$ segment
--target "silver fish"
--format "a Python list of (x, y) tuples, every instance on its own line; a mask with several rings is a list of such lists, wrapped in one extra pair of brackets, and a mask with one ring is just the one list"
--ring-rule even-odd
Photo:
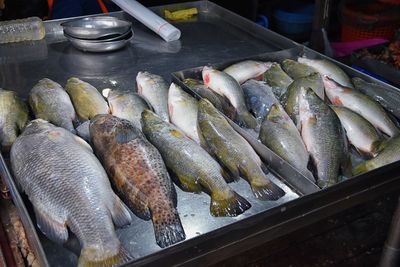
[(17, 181), (33, 205), (38, 226), (49, 239), (59, 243), (65, 243), (69, 237), (68, 228), (76, 235), (82, 246), (78, 266), (111, 266), (128, 259), (126, 253), (116, 235), (113, 223), (118, 226), (123, 226), (131, 222), (130, 214), (121, 201), (113, 192), (106, 173), (87, 143), (63, 128), (57, 127), (41, 119), (37, 119), (31, 122), (17, 139), (12, 147), (10, 157), (13, 172)]
[(169, 122), (168, 107), (168, 84), (161, 76), (157, 75), (147, 72), (138, 72), (136, 79), (137, 84), (138, 94), (142, 96), (149, 102), (156, 113), (164, 120)]
[(231, 76), (240, 84), (241, 84), (247, 80), (254, 78), (256, 78), (260, 76), (271, 67), (272, 63), (270, 62), (265, 62), (250, 60), (245, 60), (231, 65), (223, 70), (223, 71)]

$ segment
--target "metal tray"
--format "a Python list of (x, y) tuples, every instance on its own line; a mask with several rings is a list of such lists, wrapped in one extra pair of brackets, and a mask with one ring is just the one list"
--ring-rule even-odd
[[(200, 1), (152, 8), (156, 13), (160, 13), (166, 8), (172, 10), (180, 8), (197, 7), (200, 15), (189, 21), (174, 23), (182, 31), (182, 38), (178, 41), (167, 43), (124, 12), (110, 13), (106, 16), (113, 16), (131, 21), (135, 36), (126, 47), (116, 52), (100, 54), (85, 53), (75, 49), (63, 35), (62, 23), (72, 19), (49, 21), (45, 22), (46, 36), (44, 40), (3, 45), (0, 46), (0, 87), (16, 91), (21, 97), (26, 99), (30, 90), (41, 78), (48, 77), (63, 85), (72, 75), (89, 82), (101, 90), (106, 87), (135, 90), (135, 78), (138, 71), (146, 70), (163, 76), (169, 81), (171, 72), (212, 61), (227, 60), (233, 57), (250, 55), (256, 52), (276, 51), (297, 46), (295, 42), (263, 28), (208, 1)], [(200, 238), (233, 224), (299, 197), (300, 192), (296, 193), (278, 181), (288, 194), (277, 202), (261, 202), (254, 199), (247, 184), (242, 181), (232, 186), (254, 205), (248, 212), (235, 218), (213, 218), (209, 213), (209, 197), (205, 194), (195, 195), (178, 190), (178, 208), (187, 236), (187, 241)], [(19, 193), (10, 173), (6, 155), (0, 157), (0, 175), (6, 181), (23, 223), (30, 243), (41, 266), (75, 266), (77, 258), (72, 252), (46, 239), (36, 227), (31, 205), (25, 195)], [(148, 256), (155, 255), (163, 251), (155, 243), (151, 222), (145, 222), (135, 217), (134, 221), (130, 227), (118, 230), (117, 233), (124, 245), (135, 258), (135, 262)], [(187, 247), (186, 241), (176, 245)], [(77, 244), (69, 244), (75, 250)], [(276, 179), (274, 175), (270, 173), (271, 179)], [(186, 204), (190, 201), (191, 205)]]
[[(167, 43), (123, 12), (109, 13), (114, 16), (132, 21), (135, 37), (128, 46), (116, 52), (96, 55), (81, 52), (75, 49), (66, 41), (60, 23), (68, 20), (49, 21), (45, 23), (47, 35), (45, 41), (0, 45), (0, 87), (17, 91), (21, 97), (26, 98), (33, 85), (41, 78), (48, 77), (64, 85), (68, 77), (75, 76), (91, 83), (100, 90), (107, 87), (126, 89), (134, 89), (136, 73), (141, 69), (160, 74), (169, 79), (171, 72), (212, 62), (221, 62), (242, 57), (296, 47), (298, 44), (236, 15), (208, 1), (195, 2), (153, 8), (158, 14), (165, 8), (172, 10), (180, 8), (197, 7), (200, 14), (191, 21), (174, 23), (182, 32), (182, 39), (175, 42)], [(250, 201), (253, 206), (249, 211), (235, 218), (212, 218), (208, 211), (209, 198), (205, 193), (197, 195), (183, 192), (178, 189), (178, 208), (187, 236), (185, 241), (161, 250), (154, 242), (151, 222), (146, 222), (136, 218), (131, 226), (117, 231), (124, 245), (135, 258), (131, 264), (138, 265), (165, 266), (178, 264), (194, 266), (203, 266), (220, 261), (236, 253), (241, 252), (298, 229), (337, 212), (392, 190), (400, 188), (399, 162), (344, 182), (328, 189), (305, 195), (300, 190), (302, 186), (295, 186), (297, 193), (286, 187), (287, 195), (277, 202), (261, 202), (254, 199), (248, 186), (244, 181), (231, 185)], [(31, 207), (25, 196), (19, 194), (3, 157), (0, 157), (0, 175), (6, 180), (26, 230), (27, 235), (41, 266), (73, 266), (76, 262), (76, 256), (68, 250), (47, 240), (33, 224), (34, 218), (31, 212)], [(290, 173), (295, 174), (294, 169), (284, 163), (285, 179), (290, 179)], [(195, 209), (186, 202), (196, 203)]]

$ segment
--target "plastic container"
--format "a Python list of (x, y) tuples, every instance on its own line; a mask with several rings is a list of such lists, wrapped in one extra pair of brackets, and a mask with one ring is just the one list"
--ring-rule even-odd
[(36, 40), (40, 40), (44, 38), (45, 34), (45, 28), (43, 23), (41, 19), (37, 17), (30, 17), (30, 18), (14, 20), (0, 22), (0, 43), (7, 43), (25, 41)]
[(299, 4), (295, 4), (290, 7), (276, 9), (273, 13), (274, 20), (278, 31), (283, 34), (290, 35), (296, 35), (306, 33), (311, 31), (314, 13), (314, 5), (309, 5), (303, 6)]
[(380, 3), (369, 3), (357, 2), (359, 3), (348, 4), (344, 4), (341, 11), (342, 17), (342, 21), (341, 40), (345, 42), (359, 40), (376, 38), (393, 39), (395, 30), (400, 27), (400, 12), (399, 8), (390, 4)]

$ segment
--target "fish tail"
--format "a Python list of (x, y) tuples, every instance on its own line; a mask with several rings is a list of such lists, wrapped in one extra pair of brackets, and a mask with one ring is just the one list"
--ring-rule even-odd
[(80, 255), (78, 263), (78, 267), (107, 267), (122, 264), (120, 263), (125, 263), (133, 259), (121, 244), (118, 251), (116, 254), (107, 249), (103, 249), (99, 247), (93, 247), (83, 248)]
[(285, 195), (285, 194), (284, 190), (271, 181), (267, 181), (266, 183), (260, 184), (252, 183), (251, 186), (253, 193), (257, 199), (262, 200), (277, 200), (280, 198)]
[(318, 179), (317, 184), (320, 188), (326, 188), (331, 186), (337, 183), (338, 181), (334, 179), (326, 180)]
[(167, 247), (180, 241), (185, 240), (186, 236), (183, 228), (178, 214), (174, 208), (174, 211), (166, 216), (162, 216), (164, 217), (159, 216), (153, 217), (153, 223), (156, 241), (157, 244), (162, 248)]
[(241, 214), (245, 211), (249, 209), (251, 205), (248, 201), (232, 190), (228, 196), (224, 195), (223, 196), (218, 192), (211, 195), (210, 209), (212, 216), (219, 217), (224, 216), (233, 217)]
[(248, 128), (252, 129), (256, 128), (257, 124), (257, 122), (253, 115), (252, 114), (246, 110), (245, 111), (237, 112), (237, 119), (240, 125), (245, 127)]

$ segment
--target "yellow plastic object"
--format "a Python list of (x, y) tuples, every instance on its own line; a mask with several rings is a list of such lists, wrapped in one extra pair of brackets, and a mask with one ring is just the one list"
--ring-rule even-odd
[(168, 10), (164, 10), (164, 17), (170, 20), (185, 20), (189, 19), (195, 15), (199, 13), (198, 12), (197, 8), (192, 8), (188, 9), (180, 10), (172, 12)]

